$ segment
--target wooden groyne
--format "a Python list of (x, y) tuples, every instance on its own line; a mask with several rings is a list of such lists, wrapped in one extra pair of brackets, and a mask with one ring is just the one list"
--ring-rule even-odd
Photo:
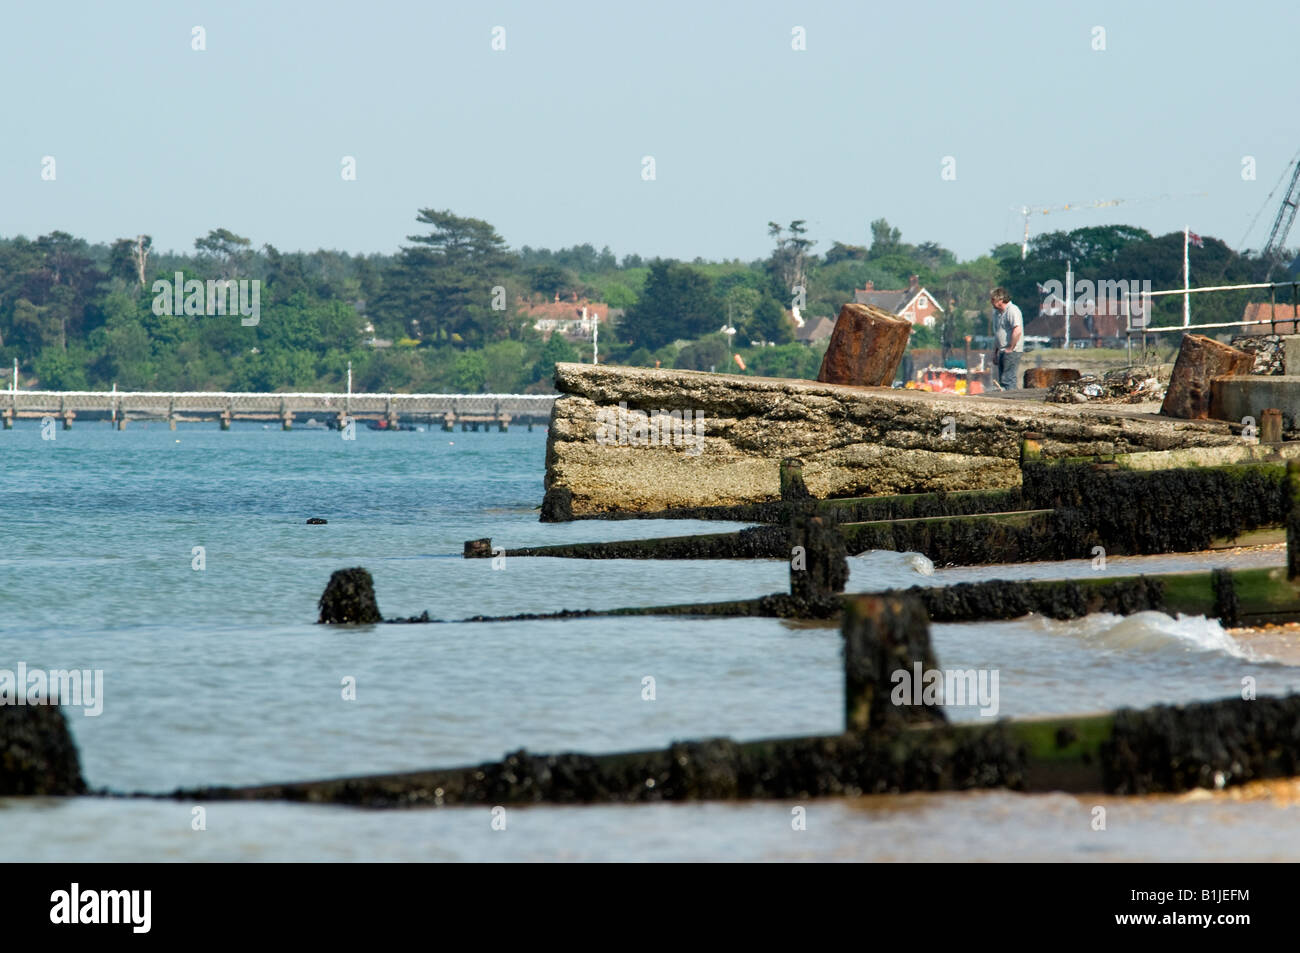
[[(1287, 462), (1280, 453), (1247, 453), (1239, 463), (1219, 463), (1226, 455), (1216, 450), (1205, 455), (1210, 465), (1196, 466), (1197, 455), (1190, 451), (1172, 457), (1181, 467), (1149, 469), (1151, 454), (1056, 460), (1043, 458), (1032, 438), (1022, 445), (1021, 486), (1011, 489), (836, 500), (788, 500), (730, 508), (733, 519), (743, 515), (766, 524), (736, 532), (506, 548), (505, 555), (598, 559), (790, 559), (793, 545), (788, 523), (808, 511), (835, 525), (851, 554), (877, 549), (920, 553), (942, 566), (1064, 560), (1198, 551), (1248, 543), (1281, 542), (1288, 505), (1284, 485)], [(486, 557), (494, 552), (490, 539), (466, 542), (465, 557)]]
[(316, 419), (335, 429), (346, 426), (349, 421), (382, 421), (387, 428), (400, 429), (402, 425), (419, 423), (450, 430), (508, 429), (513, 422), (528, 426), (548, 424), (556, 397), (549, 395), (522, 395), (179, 392), (149, 392), (115, 391), (81, 392), (0, 390), (0, 416), (4, 429), (11, 429), (17, 418), (50, 418), (61, 421), (65, 430), (72, 427), (74, 420), (105, 420), (123, 430), (130, 420), (165, 420), (174, 428), (177, 422), (213, 421), (226, 431), (234, 420), (278, 422), (286, 431), (303, 418)]
[[(185, 801), (262, 800), (344, 804), (377, 808), (460, 805), (627, 802), (807, 797), (1002, 787), (1024, 791), (1063, 791), (1132, 794), (1221, 787), (1300, 773), (1300, 696), (1224, 701), (1073, 716), (950, 724), (935, 700), (899, 691), (898, 672), (939, 672), (924, 608), (915, 598), (866, 595), (849, 600), (842, 627), (845, 725), (841, 734), (739, 742), (726, 738), (679, 742), (661, 749), (603, 754), (533, 754), (521, 749), (498, 761), (454, 768), (250, 786), (179, 789), (168, 796)], [(956, 674), (968, 684), (976, 672)]]

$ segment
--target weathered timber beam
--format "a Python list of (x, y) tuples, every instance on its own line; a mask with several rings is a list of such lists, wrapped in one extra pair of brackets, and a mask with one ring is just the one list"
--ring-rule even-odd
[(1095, 791), (1128, 794), (1216, 787), (1300, 773), (1300, 696), (1223, 701), (1089, 715), (951, 725), (938, 707), (895, 692), (899, 672), (938, 668), (924, 611), (913, 597), (890, 595), (852, 598), (844, 615), (843, 632), (846, 732), (835, 735), (768, 739), (744, 743), (725, 738), (675, 743), (664, 749), (599, 754), (534, 755), (520, 749), (501, 760), (466, 767), (253, 786), (180, 789), (167, 796), (183, 800), (276, 800), (382, 807), (666, 801), (795, 797), (998, 787), (1026, 790)]
[[(850, 522), (926, 516), (965, 515), (1013, 510), (1020, 507), (1021, 496), (1018, 488), (995, 490), (972, 490), (865, 497), (834, 497), (810, 501), (819, 515), (840, 522)], [(572, 515), (567, 519), (575, 520), (684, 519), (779, 524), (788, 524), (793, 512), (802, 510), (806, 503), (795, 501), (770, 501), (770, 502), (724, 506), (683, 507), (647, 512), (617, 511)]]
[[(922, 553), (939, 565), (972, 565), (1058, 558), (1058, 547), (1051, 532), (1050, 509), (969, 516), (916, 517), (868, 522), (835, 523), (851, 554), (871, 549)], [(791, 559), (792, 541), (788, 529), (778, 526), (761, 526), (735, 532), (640, 539), (557, 544), (504, 550), (505, 556), (598, 559)], [(465, 558), (490, 558), (493, 548), (478, 545), (481, 541), (466, 541)], [(1083, 550), (1066, 556), (1082, 556)]]

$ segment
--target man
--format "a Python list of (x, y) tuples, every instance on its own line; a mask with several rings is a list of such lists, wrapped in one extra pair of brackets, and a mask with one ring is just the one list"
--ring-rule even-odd
[(1004, 287), (997, 287), (991, 294), (991, 301), (994, 311), (994, 329), (997, 347), (995, 356), (996, 380), (1004, 390), (1018, 389), (1020, 385), (1018, 371), (1023, 348), (1023, 317), (1019, 308), (1011, 302), (1009, 294)]

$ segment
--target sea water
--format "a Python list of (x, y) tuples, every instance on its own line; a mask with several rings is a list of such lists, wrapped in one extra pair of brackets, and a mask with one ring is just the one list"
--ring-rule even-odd
[[(515, 750), (605, 752), (711, 737), (753, 738), (838, 732), (843, 726), (842, 662), (836, 626), (765, 619), (622, 618), (330, 628), (314, 625), (317, 600), (332, 570), (355, 565), (371, 570), (383, 614), (454, 620), (471, 616), (743, 598), (786, 589), (788, 568), (780, 561), (464, 560), (464, 540), (491, 536), (495, 548), (725, 530), (741, 524), (641, 521), (539, 523), (546, 433), (357, 432), (355, 441), (330, 431), (133, 423), (125, 431), (83, 422), (44, 441), (37, 421), (0, 434), (0, 667), (103, 672), (100, 715), (67, 709), (88, 785), (113, 792), (164, 792), (180, 787), (299, 780), (478, 763)], [(1116, 799), (992, 791), (775, 802), (509, 808), (504, 831), (485, 807), (384, 811), (269, 803), (207, 804), (113, 798), (0, 799), (0, 860), (1076, 859), (1294, 858), (1300, 838), (1294, 798)], [(1263, 695), (1300, 689), (1300, 653), (1265, 652), (1209, 620), (1142, 615), (933, 626), (936, 653), (943, 668), (998, 671), (999, 718), (1238, 696), (1246, 675)], [(1039, 578), (1095, 574), (1090, 562), (936, 569), (903, 554), (873, 553), (851, 558), (850, 591), (995, 578)], [(1274, 552), (1108, 561), (1107, 574), (1281, 562)], [(1192, 835), (1208, 824), (1231, 824), (1231, 841)], [(1108, 831), (1092, 830), (1093, 807), (1110, 804)], [(981, 718), (978, 706), (950, 710), (955, 721)]]

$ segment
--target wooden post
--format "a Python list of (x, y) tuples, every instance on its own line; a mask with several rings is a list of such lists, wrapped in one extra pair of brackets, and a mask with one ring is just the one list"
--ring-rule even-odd
[(1300, 573), (1300, 461), (1288, 461), (1285, 482), (1286, 504), (1287, 578), (1294, 581)]
[(797, 512), (792, 521), (790, 538), (792, 547), (790, 567), (791, 593), (797, 600), (815, 601), (830, 598), (843, 591), (848, 579), (847, 553), (843, 538), (835, 526), (808, 512)]
[(455, 415), (451, 412), (447, 412), (444, 417), (443, 420), (442, 430), (446, 432), (453, 432), (455, 427)]
[(928, 616), (919, 600), (908, 597), (865, 596), (847, 601), (843, 621), (846, 731), (859, 733), (885, 726), (919, 722), (946, 722), (941, 705), (920, 704), (924, 697), (925, 672), (938, 670), (938, 663), (930, 641)]
[(1281, 410), (1276, 408), (1270, 408), (1262, 410), (1259, 431), (1259, 439), (1261, 444), (1273, 444), (1282, 442), (1282, 429), (1283, 423)]
[(812, 497), (806, 486), (803, 475), (803, 462), (800, 458), (789, 457), (781, 460), (779, 467), (779, 478), (780, 498), (784, 501), (806, 500)]
[(232, 419), (231, 413), (228, 408), (227, 410), (223, 410), (220, 416), (220, 429), (223, 431), (228, 431), (231, 429)]
[(73, 420), (75, 416), (75, 413), (71, 411), (65, 411), (63, 415), (63, 425), (62, 429), (66, 431), (71, 429)]
[(1023, 436), (1020, 448), (1020, 464), (1022, 468), (1029, 463), (1042, 462), (1041, 434), (1026, 432)]
[(6, 408), (3, 414), (3, 429), (8, 430), (13, 429), (14, 423), (14, 411), (10, 408)]
[(1209, 419), (1211, 415), (1212, 381), (1216, 377), (1247, 375), (1255, 362), (1251, 353), (1223, 344), (1203, 335), (1186, 334), (1183, 338), (1167, 391), (1160, 411), (1162, 415), (1186, 419)]
[(333, 573), (319, 601), (320, 616), (318, 622), (326, 624), (370, 624), (383, 621), (377, 605), (372, 578), (369, 572), (361, 567), (339, 570)]
[(502, 413), (498, 419), (498, 431), (502, 433), (508, 432), (511, 418), (509, 414)]
[(0, 705), (0, 797), (17, 796), (62, 796), (83, 794), (87, 791), (80, 767), (78, 751), (61, 704), (28, 700), (28, 685), (18, 684), (17, 692), (23, 703), (13, 704), (11, 699)]
[(292, 429), (294, 414), (292, 411), (284, 411), (282, 415), (282, 430), (287, 431)]
[(865, 386), (890, 386), (908, 342), (912, 327), (909, 321), (872, 306), (850, 303), (843, 306), (837, 320), (817, 378), (819, 382)]
[(124, 413), (117, 418), (117, 431), (125, 431), (128, 422), (128, 418)]

